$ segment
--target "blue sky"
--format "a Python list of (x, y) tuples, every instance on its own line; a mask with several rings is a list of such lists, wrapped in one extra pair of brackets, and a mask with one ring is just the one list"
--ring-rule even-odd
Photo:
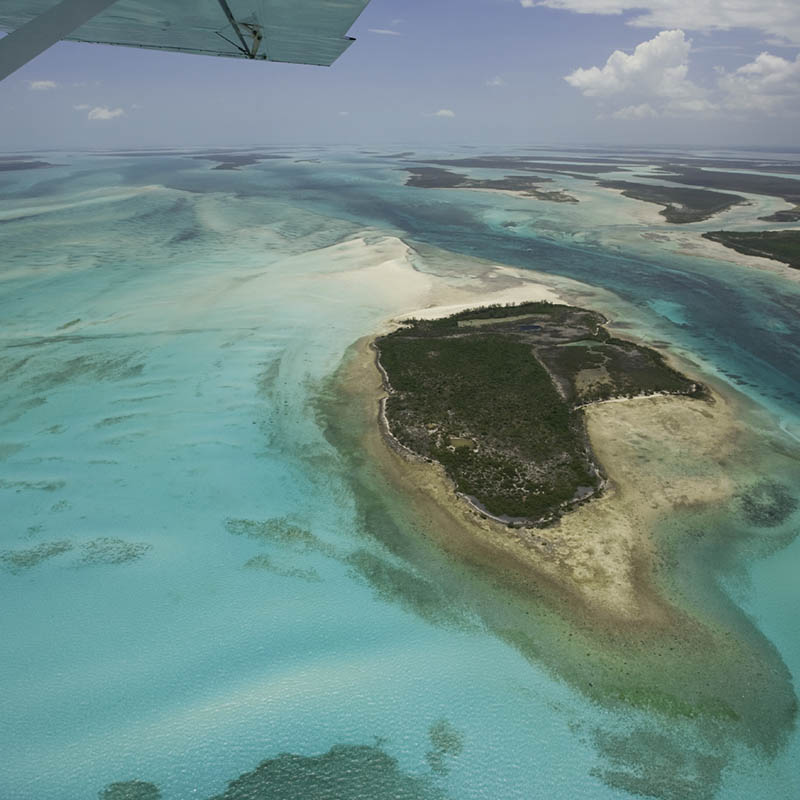
[(350, 32), (358, 40), (330, 69), (185, 55), (61, 42), (0, 84), (0, 149), (273, 143), (549, 144), (553, 143), (747, 145), (800, 145), (800, 2), (793, 0), (548, 0), (372, 0)]

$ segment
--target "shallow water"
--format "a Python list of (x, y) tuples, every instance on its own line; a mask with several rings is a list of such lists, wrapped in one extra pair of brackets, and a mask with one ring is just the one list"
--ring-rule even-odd
[[(791, 797), (799, 792), (800, 738), (795, 734), (769, 757), (734, 745), (699, 757), (689, 730), (656, 714), (596, 705), (498, 633), (480, 612), (481, 583), (455, 598), (448, 590), (469, 584), (444, 556), (406, 552), (384, 513), (388, 498), (359, 496), (349, 460), (327, 440), (315, 407), (318, 392), (351, 343), (410, 305), (416, 294), (384, 289), (366, 274), (404, 256), (393, 236), (418, 245), (418, 269), (450, 274), (471, 256), (585, 281), (585, 303), (630, 326), (625, 332), (662, 342), (753, 400), (753, 425), (775, 451), (772, 477), (796, 495), (796, 443), (788, 433), (800, 427), (800, 285), (776, 274), (675, 253), (674, 226), (657, 227), (674, 241), (644, 239), (654, 229), (630, 215), (639, 204), (570, 177), (553, 182), (582, 197), (577, 207), (480, 192), (408, 189), (395, 161), (332, 150), (297, 155), (323, 159), (319, 165), (273, 160), (236, 172), (210, 170), (208, 163), (175, 157), (117, 158), (58, 153), (47, 158), (61, 167), (0, 175), (2, 374), (0, 413), (0, 591), (3, 613), (0, 797), (44, 800), (89, 798), (118, 781), (152, 782), (166, 798), (211, 797), (268, 758), (272, 761), (252, 779), (264, 796), (276, 796), (276, 775), (314, 795), (313, 774), (360, 772), (369, 797), (532, 798), (627, 798), (623, 785), (657, 797)], [(742, 541), (721, 565), (714, 546), (687, 560), (686, 574), (721, 583), (720, 608), (741, 605), (793, 676), (800, 673), (800, 639), (791, 609), (798, 606), (798, 513), (789, 513), (774, 549), (764, 543), (775, 529), (739, 521)], [(665, 777), (680, 755), (695, 781), (677, 790)], [(637, 783), (630, 780), (645, 760), (664, 764)], [(731, 513), (724, 509), (709, 525), (727, 531)], [(689, 226), (693, 231), (724, 227), (719, 219)]]

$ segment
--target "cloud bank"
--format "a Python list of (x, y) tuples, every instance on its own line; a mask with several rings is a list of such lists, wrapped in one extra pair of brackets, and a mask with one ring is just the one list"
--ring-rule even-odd
[(692, 44), (682, 30), (662, 31), (651, 39), (638, 44), (631, 55), (616, 49), (603, 65), (577, 69), (565, 77), (566, 81), (586, 97), (595, 99), (603, 111), (618, 119), (639, 120), (662, 116), (733, 114), (754, 110), (771, 115), (797, 115), (800, 108), (800, 55), (793, 61), (764, 52), (754, 60), (729, 73), (718, 67), (716, 84), (708, 87), (699, 86), (688, 77)]
[(654, 28), (678, 28), (691, 31), (731, 30), (737, 28), (747, 28), (762, 32), (776, 41), (800, 45), (800, 4), (795, 0), (520, 0), (521, 5), (528, 8), (539, 6), (585, 14), (619, 15), (625, 13), (633, 13), (627, 23), (632, 26)]

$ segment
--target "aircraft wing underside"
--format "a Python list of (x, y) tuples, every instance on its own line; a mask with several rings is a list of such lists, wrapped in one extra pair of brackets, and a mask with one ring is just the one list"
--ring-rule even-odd
[[(118, 0), (63, 38), (75, 41), (118, 45), (192, 53), (328, 66), (354, 41), (345, 34), (370, 0), (161, 0)], [(57, 5), (56, 0), (0, 0), (0, 30), (13, 31)]]

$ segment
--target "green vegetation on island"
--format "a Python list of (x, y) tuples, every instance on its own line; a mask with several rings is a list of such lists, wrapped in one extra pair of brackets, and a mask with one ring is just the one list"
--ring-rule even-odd
[(580, 308), (541, 302), (467, 310), (439, 320), (408, 320), (405, 326), (375, 341), (379, 361), (388, 382), (385, 415), (389, 431), (398, 442), (420, 456), (442, 463), (458, 491), (482, 510), (509, 523), (533, 524), (550, 522), (571, 505), (591, 497), (600, 490), (604, 482), (591, 453), (580, 406), (614, 398), (663, 393), (701, 396), (704, 389), (667, 365), (661, 355), (652, 349), (611, 337), (600, 314)]
[(759, 217), (759, 220), (770, 222), (784, 223), (800, 221), (800, 204), (791, 209), (781, 210), (767, 216)]
[(620, 190), (624, 196), (642, 201), (663, 205), (664, 207), (660, 212), (668, 222), (678, 224), (705, 220), (717, 213), (747, 201), (741, 196), (706, 190), (638, 183), (621, 180), (617, 181), (603, 180), (597, 182), (599, 187)]
[(704, 233), (703, 237), (721, 244), (745, 255), (762, 257), (780, 261), (796, 269), (800, 269), (800, 230), (772, 231), (758, 231), (742, 232), (721, 230)]
[(420, 188), (460, 188), (518, 192), (539, 199), (554, 202), (563, 202), (578, 203), (577, 199), (562, 190), (554, 190), (546, 191), (538, 188), (538, 184), (552, 182), (552, 178), (545, 178), (535, 175), (508, 175), (498, 179), (483, 179), (473, 178), (438, 167), (410, 167), (405, 170), (410, 173), (405, 185)]
[(193, 159), (198, 160), (204, 160), (217, 162), (216, 166), (212, 167), (213, 170), (237, 170), (241, 167), (257, 164), (265, 160), (275, 160), (290, 159), (288, 155), (257, 153), (219, 152), (210, 152), (189, 156)]
[[(730, 172), (713, 170), (705, 167), (667, 164), (660, 168), (660, 174), (670, 182), (726, 191), (735, 191), (783, 198), (789, 203), (800, 204), (800, 180), (779, 175), (739, 171)], [(739, 169), (763, 170), (763, 165), (756, 164), (740, 164)], [(796, 171), (797, 165), (794, 170), (784, 166), (780, 170), (790, 173)], [(639, 177), (653, 178), (653, 175), (643, 175)]]

